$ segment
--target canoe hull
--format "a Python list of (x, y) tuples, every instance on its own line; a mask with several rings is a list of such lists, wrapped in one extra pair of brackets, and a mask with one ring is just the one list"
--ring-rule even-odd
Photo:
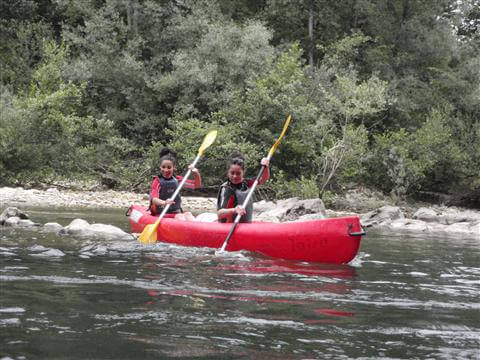
[[(353, 216), (301, 222), (275, 223), (264, 222), (238, 225), (228, 245), (227, 250), (232, 251), (245, 250), (260, 253), (275, 258), (313, 262), (320, 262), (341, 264), (350, 262), (357, 254), (360, 244), (362, 228), (358, 217)], [(164, 218), (158, 227), (157, 232), (158, 241), (186, 246), (220, 248), (224, 241), (230, 229), (232, 224), (181, 221), (169, 218)], [(129, 221), (132, 233), (140, 233), (147, 224), (154, 223), (157, 217), (151, 216), (144, 207), (134, 205), (130, 210)]]

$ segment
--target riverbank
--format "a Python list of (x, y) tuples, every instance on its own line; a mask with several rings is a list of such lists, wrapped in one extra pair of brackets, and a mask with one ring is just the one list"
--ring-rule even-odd
[[(27, 189), (20, 187), (0, 187), (0, 208), (5, 208), (9, 206), (25, 207), (66, 207), (77, 208), (81, 207), (92, 208), (127, 208), (133, 204), (148, 205), (148, 194), (123, 191), (105, 190), (90, 190), (79, 188), (66, 188), (62, 186), (43, 189)], [(360, 215), (387, 205), (392, 205), (392, 200), (382, 194), (365, 189), (355, 189), (347, 192), (343, 195), (335, 195), (332, 200), (332, 208), (325, 209), (327, 216), (335, 216), (355, 214)], [(182, 195), (182, 204), (185, 210), (196, 212), (208, 212), (216, 210), (216, 199), (212, 197), (199, 197)], [(401, 207), (406, 216), (411, 216), (422, 204), (409, 205), (404, 203)]]
[[(254, 219), (258, 220), (278, 222), (291, 221), (305, 221), (324, 218), (351, 215), (358, 215), (364, 227), (394, 234), (420, 234), (432, 236), (464, 237), (473, 238), (480, 240), (480, 211), (421, 203), (404, 203), (399, 206), (392, 206), (392, 200), (379, 194), (363, 189), (350, 191), (333, 199), (333, 207), (328, 210), (320, 199), (300, 200), (296, 198), (281, 200), (276, 202), (262, 201), (255, 203)], [(8, 207), (29, 208), (37, 207), (96, 208), (122, 208), (126, 210), (133, 204), (148, 205), (148, 195), (130, 192), (109, 190), (99, 191), (92, 191), (61, 189), (54, 187), (45, 190), (2, 187), (0, 191), (0, 212)], [(202, 197), (182, 196), (182, 204), (184, 209), (195, 213), (216, 212), (216, 199), (211, 197)]]
[[(54, 187), (45, 190), (3, 187), (0, 190), (0, 210), (9, 206), (23, 207), (67, 207), (76, 208), (80, 207), (93, 208), (123, 208), (127, 209), (133, 204), (138, 204), (148, 206), (148, 195), (130, 192), (109, 190), (101, 191), (92, 191), (61, 189)], [(192, 211), (200, 212), (203, 211), (214, 211), (215, 207), (215, 201), (213, 198), (197, 197), (186, 197), (182, 197), (183, 207)]]

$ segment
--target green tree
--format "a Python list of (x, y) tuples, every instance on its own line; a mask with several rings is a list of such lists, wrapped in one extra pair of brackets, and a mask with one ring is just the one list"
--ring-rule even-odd
[(362, 124), (362, 119), (385, 110), (387, 103), (386, 84), (374, 76), (365, 81), (358, 79), (355, 71), (350, 68), (346, 60), (342, 63), (337, 61), (341, 52), (344, 57), (350, 50), (350, 55), (354, 54), (355, 41), (346, 40), (340, 42), (328, 49), (329, 53), (319, 71), (313, 72), (302, 67), (301, 52), (298, 46), (294, 46), (280, 56), (272, 70), (260, 77), (246, 95), (239, 94), (231, 106), (225, 109), (225, 119), (235, 119), (241, 130), (234, 136), (250, 143), (258, 143), (266, 151), (281, 130), (283, 122), (287, 114), (292, 114), (294, 119), (281, 148), (275, 156), (274, 166), (286, 174), (285, 180), (287, 181), (302, 173), (307, 180), (313, 178), (317, 182), (320, 192), (324, 191), (337, 173), (344, 173), (344, 179), (360, 175), (361, 167), (352, 171), (353, 159), (360, 157), (367, 151), (367, 133)]
[(0, 119), (0, 164), (5, 176), (3, 182), (28, 181), (38, 182), (50, 177), (62, 175), (70, 176), (84, 172), (93, 174), (98, 166), (108, 162), (108, 158), (115, 155), (115, 151), (123, 142), (117, 138), (111, 122), (105, 119), (96, 119), (90, 116), (81, 116), (84, 88), (64, 81), (61, 72), (68, 50), (64, 45), (57, 45), (53, 42), (46, 42), (43, 48), (44, 58), (34, 70), (30, 87), (26, 92), (16, 96), (4, 92), (2, 98), (3, 115)]

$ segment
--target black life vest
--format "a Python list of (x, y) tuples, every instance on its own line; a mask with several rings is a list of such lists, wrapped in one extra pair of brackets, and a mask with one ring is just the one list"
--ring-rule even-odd
[[(160, 188), (158, 194), (158, 198), (162, 200), (166, 200), (170, 198), (174, 193), (178, 187), (179, 183), (178, 179), (174, 176), (166, 180), (162, 175), (154, 178), (154, 181), (157, 181)], [(175, 204), (170, 205), (168, 212), (169, 213), (181, 212), (181, 198), (179, 193), (174, 200)], [(156, 209), (155, 213), (159, 214), (164, 209), (160, 207)]]
[[(248, 183), (245, 179), (241, 184), (235, 185), (228, 181), (221, 185), (217, 199), (217, 209), (226, 208), (233, 208), (239, 205), (243, 205), (249, 190)], [(253, 213), (253, 198), (250, 198), (249, 203), (245, 205), (246, 214), (240, 218), (240, 222), (245, 223), (249, 223), (252, 221)], [(220, 220), (220, 222), (227, 222), (226, 218)], [(233, 221), (235, 216), (230, 220)]]

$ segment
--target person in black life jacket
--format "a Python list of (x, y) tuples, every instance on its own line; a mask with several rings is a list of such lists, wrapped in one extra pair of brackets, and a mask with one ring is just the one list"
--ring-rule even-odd
[[(217, 198), (217, 214), (219, 222), (233, 222), (237, 214), (242, 215), (240, 222), (251, 222), (253, 213), (253, 199), (251, 198), (249, 202), (245, 207), (242, 205), (247, 196), (250, 187), (254, 184), (255, 178), (245, 179), (245, 161), (243, 156), (239, 154), (234, 154), (229, 157), (227, 161), (227, 176), (228, 180), (220, 186)], [(261, 165), (266, 167), (258, 183), (260, 185), (266, 182), (270, 178), (269, 163), (268, 157), (261, 160)]]
[[(159, 215), (167, 204), (171, 204), (165, 217), (175, 218), (181, 220), (185, 220), (194, 221), (194, 216), (189, 212), (183, 212), (181, 205), (181, 198), (178, 194), (174, 200), (170, 200), (183, 178), (184, 177), (175, 175), (176, 167), (176, 153), (168, 148), (163, 148), (160, 153), (160, 174), (154, 177), (151, 187), (150, 194), (150, 205), (149, 209), (152, 215)], [(191, 169), (194, 176), (193, 180), (189, 179), (185, 181), (185, 188), (195, 189), (201, 187), (202, 181), (198, 169), (194, 168), (190, 164), (189, 169)]]

